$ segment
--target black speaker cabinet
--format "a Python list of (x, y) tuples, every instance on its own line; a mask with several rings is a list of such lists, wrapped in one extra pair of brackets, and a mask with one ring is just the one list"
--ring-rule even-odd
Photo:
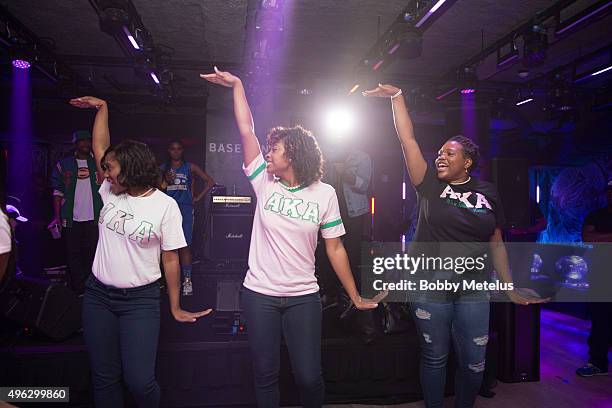
[(540, 305), (519, 306), (511, 303), (492, 303), (493, 325), (498, 332), (499, 340), (498, 368), (497, 373), (498, 379), (504, 382), (515, 382), (540, 381)]
[(500, 195), (506, 220), (506, 227), (516, 226), (521, 227), (530, 226), (529, 178), (529, 166), (527, 160), (523, 159), (493, 159), (491, 162), (491, 175), (493, 183), (495, 184)]
[(238, 261), (247, 259), (249, 250), (253, 218), (253, 214), (243, 213), (213, 213), (210, 217), (208, 237), (205, 250), (205, 254), (207, 258), (217, 260), (233, 260)]
[(40, 332), (54, 340), (62, 340), (73, 334), (81, 328), (81, 303), (75, 294), (64, 285), (33, 280), (25, 278), (16, 280), (13, 285), (0, 293), (0, 310), (5, 317)]

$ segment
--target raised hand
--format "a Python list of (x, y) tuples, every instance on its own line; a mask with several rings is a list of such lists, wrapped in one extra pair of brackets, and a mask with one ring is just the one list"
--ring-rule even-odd
[(85, 96), (71, 99), (69, 102), (72, 106), (83, 109), (95, 108), (98, 109), (107, 102), (103, 100), (92, 96)]
[(362, 92), (362, 96), (379, 97), (391, 97), (398, 93), (401, 90), (397, 87), (392, 85), (388, 85), (378, 84), (378, 86), (374, 89)]
[(228, 72), (223, 71), (219, 71), (215, 65), (214, 69), (216, 73), (206, 74), (200, 74), (200, 77), (212, 83), (220, 84), (221, 85), (232, 88), (238, 83), (240, 83), (240, 79), (236, 76), (235, 76)]

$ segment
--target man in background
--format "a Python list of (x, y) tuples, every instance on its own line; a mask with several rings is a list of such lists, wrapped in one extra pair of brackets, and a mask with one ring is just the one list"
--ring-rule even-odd
[(52, 177), (53, 195), (53, 212), (54, 216), (48, 227), (56, 238), (63, 234), (66, 248), (67, 263), (69, 268), (68, 283), (72, 290), (79, 295), (84, 292), (84, 284), (91, 270), (97, 244), (98, 236), (97, 220), (102, 204), (98, 191), (100, 185), (97, 181), (96, 166), (94, 159), (91, 154), (91, 135), (87, 130), (74, 131), (72, 140), (75, 148), (74, 154), (67, 157), (57, 162), (53, 169)]

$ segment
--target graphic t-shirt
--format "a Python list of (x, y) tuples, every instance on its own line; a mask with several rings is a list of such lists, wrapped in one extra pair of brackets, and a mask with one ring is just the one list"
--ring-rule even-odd
[(266, 172), (266, 162), (261, 154), (251, 163), (243, 168), (255, 191), (257, 202), (250, 245), (248, 268), (244, 283), (245, 287), (256, 292), (272, 296), (298, 296), (317, 292), (319, 289), (315, 275), (315, 252), (319, 229), (324, 239), (335, 238), (345, 234), (335, 190), (330, 185), (317, 181), (306, 187), (299, 186), (292, 188), (287, 187), (272, 175)]
[(164, 172), (168, 171), (168, 170), (174, 173), (174, 177), (172, 181), (168, 183), (166, 190), (166, 194), (175, 199), (179, 205), (193, 205), (192, 194), (191, 190), (193, 181), (189, 162), (184, 162), (181, 166), (177, 168), (168, 169), (167, 163), (161, 166), (161, 167)]
[[(450, 184), (437, 178), (436, 169), (428, 165), (424, 179), (416, 188), (419, 200), (419, 216), (414, 239), (416, 243), (411, 250), (413, 256), (423, 253), (427, 256), (456, 257), (479, 257), (488, 251), (488, 243), (496, 228), (503, 226), (505, 221), (502, 206), (495, 186), (491, 183), (472, 178), (468, 182), (461, 184)], [(440, 246), (438, 252), (434, 243), (453, 243)]]
[(77, 159), (77, 174), (75, 192), (73, 214), (73, 220), (80, 222), (93, 220), (94, 218), (93, 198), (91, 186), (90, 173), (88, 166), (87, 160)]
[(106, 179), (98, 190), (104, 204), (99, 217), (99, 239), (92, 270), (96, 278), (105, 284), (120, 288), (139, 287), (155, 281), (161, 277), (160, 262), (161, 251), (175, 250), (186, 246), (182, 228), (182, 217), (177, 204), (174, 200), (158, 190), (145, 197), (133, 197), (126, 193), (116, 195), (111, 192), (109, 183)]

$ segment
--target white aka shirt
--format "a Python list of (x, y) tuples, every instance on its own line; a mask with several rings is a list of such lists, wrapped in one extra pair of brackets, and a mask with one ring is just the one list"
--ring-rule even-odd
[(315, 255), (318, 231), (321, 230), (323, 238), (335, 238), (346, 234), (341, 218), (337, 197), (333, 186), (317, 181), (306, 187), (289, 188), (273, 176), (266, 172), (266, 162), (261, 154), (251, 163), (243, 168), (254, 189), (257, 199), (257, 205), (253, 224), (248, 263), (249, 267), (244, 282), (245, 287), (256, 292), (271, 296), (298, 296), (317, 292), (319, 289), (315, 275)]
[(126, 193), (115, 195), (110, 190), (111, 183), (105, 179), (99, 190), (104, 206), (101, 211), (98, 222), (99, 238), (92, 270), (95, 277), (104, 284), (120, 288), (126, 288), (142, 286), (155, 281), (161, 277), (160, 262), (161, 251), (175, 250), (186, 246), (182, 228), (182, 217), (176, 201), (159, 190), (155, 190), (151, 195), (144, 197), (133, 197)]

